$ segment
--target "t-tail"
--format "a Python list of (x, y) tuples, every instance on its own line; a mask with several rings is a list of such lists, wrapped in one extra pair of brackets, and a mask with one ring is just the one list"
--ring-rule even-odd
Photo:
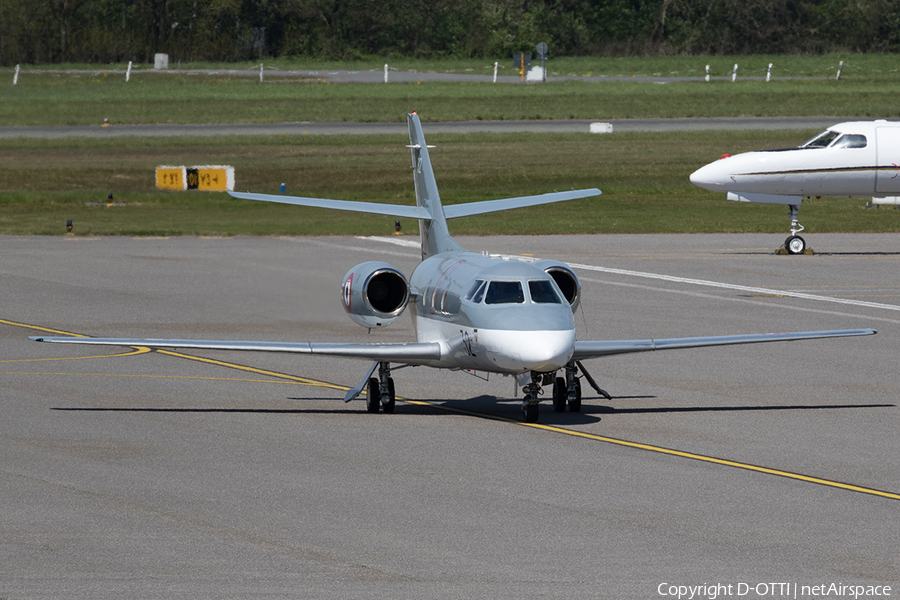
[(424, 134), (417, 113), (408, 113), (409, 136), (417, 206), (426, 210), (430, 217), (420, 221), (420, 233), (423, 258), (443, 252), (464, 250), (450, 235), (428, 151), (429, 146), (425, 142)]
[(602, 192), (596, 188), (549, 193), (540, 195), (456, 204), (447, 206), (442, 205), (418, 113), (408, 113), (409, 145), (411, 152), (417, 204), (413, 206), (264, 194), (229, 192), (235, 198), (359, 212), (383, 215), (398, 218), (413, 218), (419, 221), (422, 254), (423, 258), (443, 252), (464, 250), (450, 235), (447, 224), (448, 219), (471, 216), (525, 207), (597, 196)]

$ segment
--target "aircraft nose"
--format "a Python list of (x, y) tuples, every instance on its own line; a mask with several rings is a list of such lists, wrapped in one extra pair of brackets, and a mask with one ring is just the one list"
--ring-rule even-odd
[(692, 184), (705, 189), (713, 191), (726, 191), (731, 180), (729, 176), (729, 171), (726, 165), (726, 160), (721, 159), (706, 165), (697, 170), (690, 175), (690, 180)]
[(488, 355), (497, 367), (516, 372), (525, 372), (529, 371), (548, 372), (563, 368), (571, 359), (574, 347), (575, 334), (573, 330), (562, 330), (527, 332), (517, 331), (496, 331), (487, 345)]

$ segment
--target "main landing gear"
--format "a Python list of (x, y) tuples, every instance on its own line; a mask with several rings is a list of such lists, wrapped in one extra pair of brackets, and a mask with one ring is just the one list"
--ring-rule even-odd
[(523, 404), (524, 421), (528, 423), (534, 423), (538, 421), (540, 397), (543, 393), (540, 382), (546, 385), (552, 383), (553, 387), (553, 407), (555, 412), (565, 412), (567, 405), (570, 412), (580, 412), (582, 396), (581, 381), (577, 374), (579, 369), (592, 387), (600, 394), (606, 398), (611, 399), (610, 395), (604, 390), (599, 387), (580, 362), (572, 361), (564, 369), (564, 376), (559, 376), (555, 373), (531, 374), (532, 382), (524, 386), (523, 390), (525, 394)]
[(373, 377), (369, 378), (368, 382), (366, 403), (368, 412), (373, 413), (377, 413), (382, 406), (385, 413), (394, 413), (396, 399), (394, 382), (390, 375), (390, 367), (388, 363), (382, 361), (378, 368), (378, 378)]
[(791, 221), (791, 235), (785, 240), (784, 249), (790, 254), (803, 254), (806, 249), (806, 244), (803, 238), (797, 234), (805, 229), (798, 221), (798, 217), (799, 205), (789, 205)]

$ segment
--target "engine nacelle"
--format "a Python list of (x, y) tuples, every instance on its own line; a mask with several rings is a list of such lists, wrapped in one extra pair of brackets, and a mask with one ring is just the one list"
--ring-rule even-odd
[(565, 263), (548, 259), (535, 261), (534, 265), (550, 275), (554, 280), (562, 292), (565, 299), (570, 305), (573, 312), (577, 309), (581, 299), (581, 287), (580, 282), (574, 271)]
[(345, 310), (353, 321), (367, 328), (384, 327), (394, 321), (406, 308), (409, 297), (409, 284), (404, 275), (394, 267), (384, 262), (370, 261), (355, 266), (344, 276), (342, 288), (342, 303)]

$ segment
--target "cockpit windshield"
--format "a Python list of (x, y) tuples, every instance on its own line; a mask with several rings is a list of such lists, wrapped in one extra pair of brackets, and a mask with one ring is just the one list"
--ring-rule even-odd
[(519, 281), (493, 281), (488, 284), (485, 296), (485, 304), (519, 304), (524, 303), (524, 295), (522, 283)]
[(867, 144), (867, 139), (865, 135), (855, 134), (845, 134), (832, 144), (831, 148), (865, 148)]
[(826, 130), (803, 144), (799, 147), (804, 148), (824, 148), (830, 145), (841, 133), (829, 130)]
[(528, 283), (530, 295), (533, 302), (546, 304), (548, 303), (557, 304), (561, 304), (561, 300), (554, 287), (551, 281), (547, 280), (530, 280)]

